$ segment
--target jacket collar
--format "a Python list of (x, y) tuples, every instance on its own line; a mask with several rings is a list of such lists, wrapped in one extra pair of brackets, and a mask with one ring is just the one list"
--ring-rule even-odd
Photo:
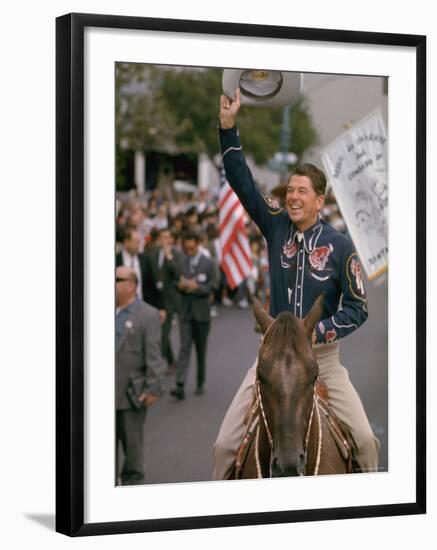
[(302, 232), (291, 222), (290, 232), (290, 236), (286, 244), (290, 244), (293, 242), (299, 243), (303, 238), (304, 242), (304, 246), (308, 253), (312, 252), (316, 245), (319, 237), (323, 229), (322, 220), (318, 217), (317, 221), (311, 226)]

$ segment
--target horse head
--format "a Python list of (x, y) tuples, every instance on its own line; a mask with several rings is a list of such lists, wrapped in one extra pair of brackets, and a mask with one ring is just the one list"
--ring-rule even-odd
[(306, 438), (313, 409), (314, 389), (318, 374), (318, 367), (311, 340), (315, 325), (321, 316), (323, 308), (323, 294), (317, 298), (305, 319), (300, 319), (289, 312), (283, 312), (274, 319), (263, 309), (258, 301), (254, 298), (253, 307), (255, 316), (263, 332), (263, 338), (258, 355), (257, 376), (260, 404), (267, 434), (271, 440), (271, 455), (270, 470), (273, 477), (304, 475), (306, 463)]

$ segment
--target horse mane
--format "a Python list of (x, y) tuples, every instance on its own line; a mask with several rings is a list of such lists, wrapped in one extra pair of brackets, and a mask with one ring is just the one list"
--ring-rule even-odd
[(301, 339), (304, 336), (302, 327), (297, 317), (290, 312), (281, 312), (268, 329), (265, 335), (265, 338), (263, 342), (263, 347), (270, 348), (274, 347), (275, 350), (280, 350), (286, 345), (291, 345), (296, 350), (296, 345)]

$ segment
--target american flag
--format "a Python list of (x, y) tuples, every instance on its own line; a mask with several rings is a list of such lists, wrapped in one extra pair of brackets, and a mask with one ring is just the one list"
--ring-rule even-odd
[(246, 229), (244, 223), (244, 210), (237, 196), (232, 189), (226, 179), (224, 168), (222, 167), (220, 171), (219, 221), (219, 225), (221, 257), (221, 267), (226, 275), (229, 286), (232, 290), (240, 284), (251, 274), (253, 267), (248, 239)]

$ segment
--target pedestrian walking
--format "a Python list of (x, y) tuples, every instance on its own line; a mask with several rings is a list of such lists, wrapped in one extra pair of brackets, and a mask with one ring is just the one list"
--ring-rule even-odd
[(141, 484), (145, 482), (144, 459), (144, 425), (147, 408), (153, 405), (162, 395), (161, 380), (164, 368), (164, 363), (161, 353), (161, 333), (160, 318), (158, 310), (139, 299), (137, 295), (137, 277), (134, 269), (120, 265), (116, 270), (116, 358), (115, 362), (116, 372), (116, 443), (121, 442), (124, 455), (124, 463), (120, 468), (118, 453), (116, 451), (116, 479), (120, 476), (122, 485)]
[(179, 276), (177, 267), (180, 263), (182, 259), (182, 253), (174, 245), (174, 240), (170, 229), (166, 228), (160, 231), (156, 249), (150, 255), (150, 263), (156, 283), (158, 289), (162, 296), (163, 304), (166, 314), (164, 323), (162, 325), (162, 355), (167, 360), (169, 374), (174, 374), (176, 369), (175, 360), (175, 354), (171, 343), (170, 336), (173, 320), (180, 310), (181, 297), (177, 287), (179, 280)]
[(199, 244), (199, 235), (194, 232), (187, 232), (183, 238), (183, 245), (185, 253), (179, 265), (179, 279), (178, 288), (181, 294), (180, 325), (180, 335), (181, 339), (179, 353), (176, 365), (176, 387), (169, 393), (180, 400), (185, 398), (185, 384), (190, 360), (192, 344), (195, 346), (197, 363), (196, 385), (196, 394), (202, 394), (204, 390), (206, 367), (206, 359), (207, 343), (210, 326), (210, 296), (214, 289), (215, 281), (213, 261), (200, 251)]

